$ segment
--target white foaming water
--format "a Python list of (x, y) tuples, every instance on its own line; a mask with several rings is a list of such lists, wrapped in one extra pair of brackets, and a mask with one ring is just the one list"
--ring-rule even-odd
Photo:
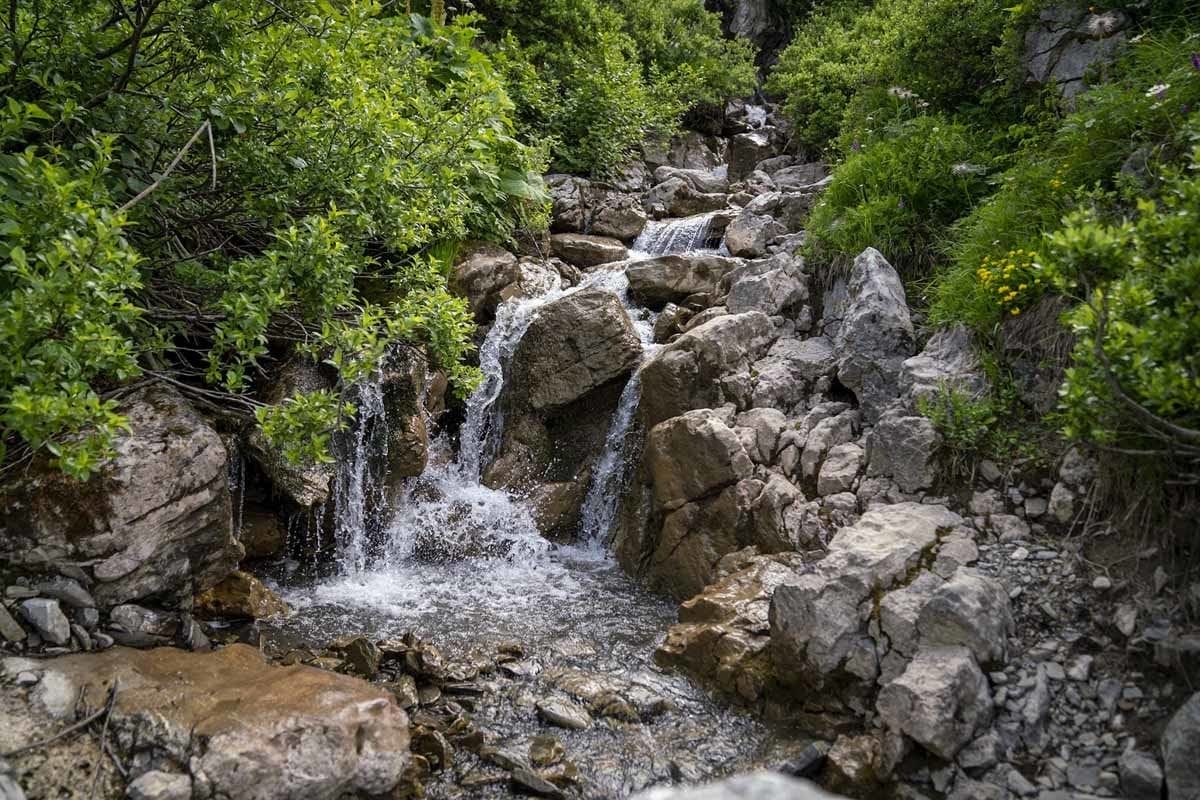
[(388, 453), (388, 431), (381, 370), (351, 389), (351, 398), (357, 409), (355, 421), (348, 434), (338, 437), (333, 446), (340, 467), (336, 472), (333, 489), (337, 514), (335, 526), (339, 565), (343, 571), (361, 571), (371, 564), (374, 535), (387, 506), (383, 477)]
[(718, 212), (711, 212), (684, 218), (649, 221), (641, 233), (631, 247), (631, 257), (651, 257), (675, 253), (682, 253), (713, 250), (705, 246), (709, 238), (712, 220)]

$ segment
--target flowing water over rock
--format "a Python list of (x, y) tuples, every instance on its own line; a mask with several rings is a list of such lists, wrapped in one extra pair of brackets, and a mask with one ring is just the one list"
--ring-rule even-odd
[(680, 219), (668, 219), (648, 222), (643, 230), (631, 247), (631, 256), (654, 256), (675, 253), (697, 252), (718, 249), (713, 247), (712, 222), (719, 212), (711, 212)]
[[(481, 474), (498, 449), (505, 421), (499, 404), (506, 368), (524, 332), (546, 303), (587, 286), (605, 287), (622, 297), (647, 352), (651, 351), (653, 315), (630, 304), (624, 271), (600, 269), (587, 274), (580, 286), (503, 304), (480, 352), (483, 382), (469, 400), (456, 454), (446, 437), (435, 440), (425, 474), (409, 481), (385, 504), (372, 464), (383, 433), (381, 391), (370, 383), (358, 390), (364, 410), (352, 435), (345, 438), (338, 481), (340, 573), (327, 579), (301, 581), (298, 570), (278, 574), (278, 589), (297, 612), (274, 632), (278, 644), (320, 644), (350, 633), (390, 639), (411, 631), (463, 659), (517, 643), (526, 658), (497, 678), (476, 704), (474, 720), (491, 740), (523, 748), (534, 734), (548, 732), (537, 710), (539, 702), (588, 700), (609, 690), (641, 707), (636, 723), (599, 717), (585, 730), (551, 729), (580, 768), (585, 796), (622, 797), (649, 783), (721, 774), (798, 748), (802, 741), (774, 735), (745, 713), (724, 707), (683, 677), (657, 669), (650, 656), (676, 615), (676, 604), (646, 592), (620, 569), (605, 548), (624, 483), (641, 385), (636, 371), (621, 393), (583, 506), (581, 532), (575, 545), (553, 545), (539, 533), (531, 509), (520, 495), (483, 486)], [(633, 257), (704, 248), (711, 215), (659, 223), (638, 241)], [(480, 767), (469, 759), (429, 788), (430, 796), (503, 796), (507, 790), (482, 780), (473, 786), (472, 770)], [(382, 524), (372, 523), (387, 508)]]

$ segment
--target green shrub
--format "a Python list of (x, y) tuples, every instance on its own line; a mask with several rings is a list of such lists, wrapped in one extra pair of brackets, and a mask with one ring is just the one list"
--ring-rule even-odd
[(813, 150), (822, 147), (847, 129), (843, 125), (846, 106), (859, 106), (851, 116), (861, 121), (872, 113), (859, 95), (879, 97), (879, 91), (895, 86), (937, 110), (953, 111), (965, 104), (977, 103), (996, 74), (990, 55), (1002, 38), (1007, 20), (1000, 0), (879, 0), (872, 5), (858, 0), (838, 0), (812, 15), (801, 27), (770, 76), (767, 89), (786, 97), (785, 109), (795, 123), (801, 143)]
[(900, 269), (916, 275), (928, 267), (937, 237), (984, 193), (985, 184), (972, 130), (941, 115), (925, 115), (902, 123), (875, 139), (861, 145), (861, 151), (852, 153), (834, 172), (833, 180), (814, 209), (808, 224), (808, 254), (819, 261), (844, 261), (870, 246), (877, 248)]

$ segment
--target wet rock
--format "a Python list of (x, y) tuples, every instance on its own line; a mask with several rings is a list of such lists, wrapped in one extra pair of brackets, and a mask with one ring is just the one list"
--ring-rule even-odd
[(154, 594), (184, 600), (216, 583), (234, 569), (244, 552), (234, 536), (228, 486), (228, 455), (221, 437), (175, 391), (157, 385), (134, 392), (117, 409), (128, 418), (132, 432), (120, 435), (115, 442), (116, 457), (86, 482), (77, 481), (38, 461), (0, 489), (0, 561), (17, 568), (64, 574), (81, 562), (90, 564), (91, 594), (102, 608)]
[(1200, 692), (1197, 692), (1173, 715), (1162, 736), (1161, 749), (1164, 762), (1164, 773), (1168, 796), (1172, 798), (1190, 798), (1200, 796), (1200, 771), (1195, 766), (1200, 763)]
[(921, 649), (909, 664), (904, 673), (881, 690), (876, 706), (882, 720), (890, 729), (902, 732), (939, 757), (950, 760), (991, 721), (992, 707), (987, 681), (968, 649), (957, 647), (931, 647)]
[(484, 321), (491, 317), (500, 301), (500, 292), (518, 278), (518, 260), (515, 255), (492, 243), (475, 242), (465, 245), (451, 273), (449, 284), (451, 292), (466, 299), (477, 320)]
[(347, 663), (356, 675), (369, 679), (373, 678), (378, 674), (382, 654), (376, 645), (364, 637), (356, 637), (344, 649), (344, 655)]
[(595, 235), (614, 238), (623, 242), (631, 242), (639, 235), (646, 225), (648, 218), (639, 196), (616, 192), (600, 192), (593, 195), (591, 202), (591, 212), (588, 232)]
[(195, 600), (195, 612), (202, 617), (223, 617), (261, 619), (288, 614), (289, 607), (256, 577), (243, 571), (235, 571), (215, 586), (198, 595)]
[(551, 247), (554, 255), (568, 263), (584, 269), (612, 262), (623, 260), (627, 255), (627, 248), (620, 240), (608, 237), (583, 234), (562, 233), (551, 236)]
[(807, 781), (767, 771), (760, 771), (733, 776), (720, 781), (697, 787), (668, 787), (654, 788), (634, 795), (630, 800), (836, 800), (837, 796), (823, 791)]
[(669, 255), (632, 262), (626, 268), (631, 292), (645, 303), (652, 305), (681, 301), (694, 294), (714, 292), (722, 278), (741, 263), (733, 259), (706, 255), (685, 254), (681, 255)]
[(867, 475), (891, 477), (903, 491), (912, 492), (933, 486), (937, 474), (936, 457), (941, 438), (931, 420), (923, 416), (909, 416), (901, 408), (891, 408), (882, 414), (873, 430), (869, 445)]
[(878, 591), (886, 591), (907, 575), (935, 545), (941, 532), (948, 531), (962, 523), (961, 517), (942, 506), (902, 503), (870, 510), (853, 525), (840, 530), (829, 543), (827, 556), (815, 565), (813, 571), (777, 588), (771, 601), (770, 620), (773, 659), (777, 673), (808, 689), (818, 690), (837, 674), (864, 682), (873, 681), (878, 673), (875, 644), (868, 637), (859, 607)]
[(190, 778), (186, 775), (153, 770), (142, 774), (128, 785), (126, 797), (130, 800), (189, 800), (192, 796), (192, 783)]
[(536, 767), (547, 767), (559, 763), (565, 756), (565, 750), (562, 744), (557, 738), (547, 735), (537, 735), (531, 741), (529, 751), (530, 762)]
[(653, 549), (643, 570), (650, 584), (656, 589), (677, 598), (686, 598), (698, 592), (712, 579), (714, 566), (724, 556), (738, 549), (742, 545), (737, 534), (745, 519), (737, 485), (726, 487), (715, 496), (687, 503), (666, 515), (652, 545)]
[(589, 728), (593, 721), (587, 711), (570, 701), (557, 698), (548, 698), (537, 702), (536, 707), (539, 715), (548, 723), (561, 727), (574, 730), (583, 730)]
[(725, 232), (725, 243), (731, 254), (738, 257), (757, 258), (766, 254), (768, 244), (777, 237), (787, 233), (787, 227), (772, 217), (743, 212), (732, 221)]
[[(259, 651), (244, 645), (232, 645), (210, 653), (190, 653), (170, 648), (142, 651), (115, 648), (103, 652), (69, 656), (41, 664), (49, 678), (32, 691), (35, 702), (57, 717), (71, 716), (81, 689), (84, 700), (93, 708), (102, 706), (109, 685), (117, 678), (121, 683), (113, 720), (117, 730), (128, 721), (138, 729), (135, 747), (166, 754), (178, 764), (187, 764), (195, 784), (209, 787), (213, 796), (266, 800), (280, 797), (332, 799), (347, 794), (383, 795), (396, 785), (408, 761), (408, 721), (388, 693), (356, 679), (304, 666), (279, 667), (267, 665)], [(0, 665), (7, 675), (29, 667), (25, 659), (5, 659)], [(153, 727), (135, 722), (152, 713), (158, 721)]]
[(672, 710), (676, 707), (652, 685), (643, 680), (635, 680), (617, 674), (570, 668), (556, 668), (546, 671), (545, 680), (555, 688), (585, 703), (594, 715), (614, 716), (621, 705), (628, 711), (619, 717), (626, 721), (635, 722), (648, 720)]
[(727, 427), (711, 410), (696, 410), (668, 420), (653, 427), (648, 437), (646, 455), (657, 501), (664, 509), (673, 510), (692, 500), (707, 496), (749, 475), (753, 468), (751, 460), (734, 431)]
[[(762, 356), (771, 342), (769, 318), (759, 312), (718, 317), (690, 330), (657, 352), (641, 369), (642, 385), (641, 413), (648, 428), (693, 409), (718, 407), (731, 400), (749, 399), (749, 366)], [(746, 372), (746, 389), (730, 385), (724, 379), (740, 372)]]
[(822, 377), (832, 375), (837, 364), (831, 341), (823, 337), (818, 336), (800, 340), (788, 338), (779, 340), (770, 348), (765, 357), (754, 363), (753, 370), (757, 377), (753, 390), (753, 402), (755, 406), (780, 408), (789, 410), (810, 395), (813, 383)]
[(543, 797), (560, 798), (565, 796), (559, 788), (536, 772), (530, 769), (522, 767), (512, 771), (512, 780), (515, 788), (524, 793)]
[(286, 532), (278, 516), (272, 513), (248, 509), (243, 512), (241, 528), (237, 535), (244, 548), (246, 559), (260, 559), (272, 557), (282, 552), (286, 542)]
[(509, 401), (521, 407), (538, 411), (560, 408), (582, 397), (592, 390), (631, 371), (641, 357), (641, 342), (618, 297), (611, 292), (598, 288), (589, 288), (574, 292), (545, 304), (531, 323), (513, 355), (509, 385)]
[(904, 361), (913, 355), (914, 335), (903, 286), (897, 273), (878, 251), (869, 248), (856, 258), (847, 287), (849, 301), (841, 320), (834, 343), (838, 358), (838, 379), (858, 397), (866, 421), (874, 423), (898, 394), (901, 368)]
[(680, 622), (670, 628), (664, 641), (655, 652), (655, 661), (663, 666), (679, 668), (693, 676), (729, 694), (750, 702), (760, 699), (771, 677), (769, 622), (771, 598), (777, 587), (795, 578), (803, 560), (796, 554), (752, 557), (748, 565), (726, 576), (682, 604), (679, 613)]
[[(291, 500), (302, 509), (312, 510), (329, 500), (334, 471), (332, 465), (315, 463), (291, 463), (280, 449), (267, 440), (260, 428), (255, 427), (244, 440), (246, 454), (256, 462), (266, 476), (273, 489)], [(263, 390), (263, 400), (272, 405), (278, 405), (299, 394), (335, 390), (334, 376), (311, 359), (297, 355), (286, 361)]]
[(63, 613), (57, 600), (52, 600), (44, 598), (33, 598), (22, 601), (17, 607), (21, 615), (37, 632), (45, 640), (56, 645), (65, 645), (70, 639), (71, 634), (69, 621)]

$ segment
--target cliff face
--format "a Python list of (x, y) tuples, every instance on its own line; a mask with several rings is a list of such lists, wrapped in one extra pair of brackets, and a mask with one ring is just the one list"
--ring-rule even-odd
[(705, 5), (708, 10), (722, 14), (723, 27), (727, 35), (742, 37), (750, 40), (760, 49), (756, 61), (759, 68), (764, 72), (777, 61), (778, 55), (791, 39), (793, 32), (790, 14), (786, 12), (787, 0), (706, 0)]

